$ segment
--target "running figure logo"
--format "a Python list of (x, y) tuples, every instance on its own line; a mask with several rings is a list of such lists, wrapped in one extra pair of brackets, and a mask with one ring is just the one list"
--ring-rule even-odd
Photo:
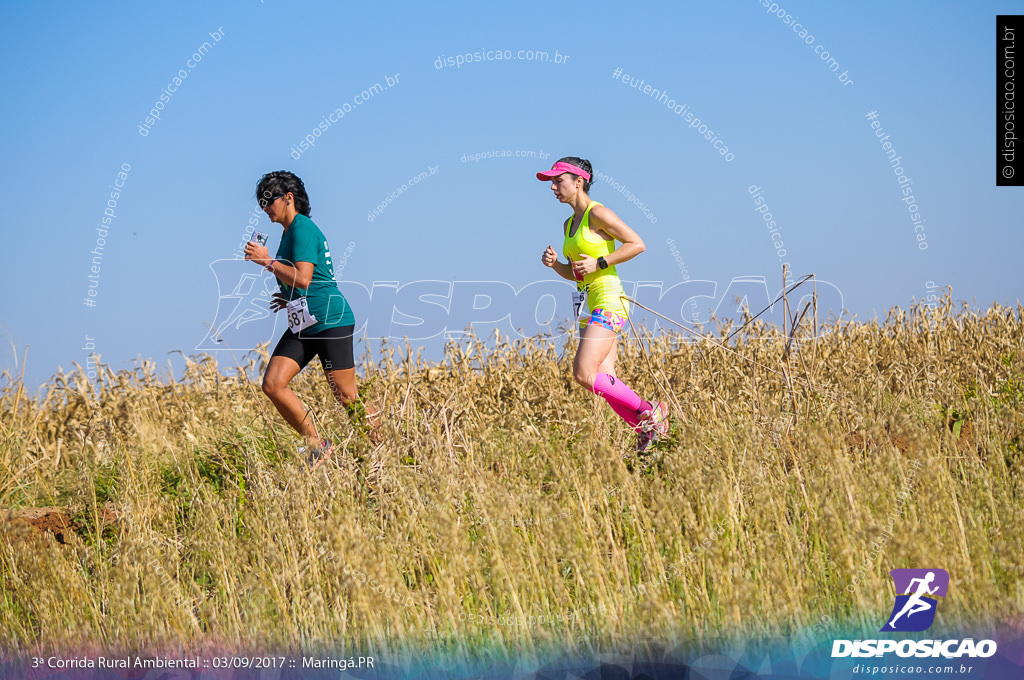
[(217, 312), (204, 339), (195, 347), (196, 351), (222, 350), (228, 348), (239, 350), (251, 349), (262, 341), (270, 340), (276, 327), (276, 319), (268, 334), (265, 329), (254, 334), (242, 326), (270, 317), (269, 300), (278, 287), (275, 278), (266, 275), (251, 263), (238, 258), (214, 260), (210, 265), (216, 279), (219, 291)]
[(931, 626), (934, 620), (938, 602), (937, 598), (946, 596), (949, 583), (949, 573), (942, 569), (896, 569), (889, 572), (893, 579), (897, 595), (892, 612), (888, 621), (881, 631), (917, 632), (925, 630)]

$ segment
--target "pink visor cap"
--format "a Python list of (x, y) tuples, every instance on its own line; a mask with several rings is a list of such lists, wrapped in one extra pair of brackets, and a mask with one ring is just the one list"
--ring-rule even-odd
[(591, 174), (576, 166), (565, 162), (556, 162), (549, 171), (538, 172), (536, 175), (539, 180), (544, 181), (548, 181), (557, 176), (567, 172), (575, 174), (581, 177), (588, 182), (591, 180)]

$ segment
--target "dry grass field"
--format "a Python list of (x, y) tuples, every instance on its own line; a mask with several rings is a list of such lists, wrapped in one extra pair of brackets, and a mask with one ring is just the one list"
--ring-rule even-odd
[(575, 343), (490, 340), (452, 345), (443, 363), (429, 364), (397, 344), (363, 365), (365, 394), (385, 412), (386, 441), (378, 447), (332, 401), (318, 365), (301, 373), (294, 387), (342, 450), (312, 475), (297, 452), (300, 443), (258, 389), (266, 350), (241, 356), (191, 357), (181, 379), (160, 374), (151, 360), (117, 374), (102, 364), (92, 384), (80, 370), (55, 375), (36, 398), (27, 394), (18, 376), (6, 375), (0, 396), (3, 434), (0, 467), (0, 648), (26, 653), (47, 649), (316, 651), (334, 646), (384, 652), (428, 648), (458, 653), (641, 648), (658, 642), (702, 644), (735, 636), (802, 636), (811, 644), (839, 631), (877, 631), (892, 607), (891, 568), (942, 567), (951, 573), (951, 591), (938, 612), (937, 627), (1021, 622), (1024, 609), (1024, 367), (1022, 310), (995, 306), (982, 313), (956, 310), (949, 297), (934, 309), (894, 310), (883, 323), (850, 322), (784, 356), (785, 338), (754, 323), (731, 340), (735, 353), (661, 334), (648, 342), (649, 364), (631, 337), (620, 346), (618, 374), (642, 394), (672, 394), (673, 432), (655, 453), (638, 460), (621, 420), (570, 379)]

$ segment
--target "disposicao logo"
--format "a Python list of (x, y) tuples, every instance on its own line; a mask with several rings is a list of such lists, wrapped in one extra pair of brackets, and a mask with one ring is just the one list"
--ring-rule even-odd
[[(895, 569), (890, 572), (897, 593), (892, 612), (880, 632), (918, 632), (926, 630), (933, 624), (939, 599), (946, 596), (949, 584), (949, 574), (944, 569)], [(946, 658), (971, 657), (989, 657), (995, 654), (998, 645), (992, 640), (983, 640), (976, 643), (972, 638), (940, 640), (929, 639), (915, 640), (874, 639), (870, 640), (834, 640), (831, 657), (879, 657), (892, 652), (901, 657), (942, 657)]]
[(881, 628), (881, 632), (919, 632), (928, 629), (934, 622), (939, 597), (946, 598), (949, 582), (949, 573), (942, 569), (895, 569), (890, 572), (897, 593), (894, 606), (888, 622)]

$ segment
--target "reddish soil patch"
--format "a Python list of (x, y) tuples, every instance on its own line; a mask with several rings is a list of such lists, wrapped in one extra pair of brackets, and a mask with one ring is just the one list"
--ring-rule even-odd
[[(843, 437), (843, 441), (851, 453), (861, 451), (869, 447), (876, 447), (885, 443), (891, 444), (902, 453), (906, 453), (910, 447), (906, 436), (899, 434), (889, 434), (882, 440), (878, 440), (861, 432), (851, 432)], [(956, 444), (958, 450), (963, 451), (972, 446), (975, 440), (975, 435), (972, 423), (968, 421), (963, 421)], [(952, 433), (955, 420), (949, 419), (947, 427)]]
[[(81, 528), (80, 524), (73, 521), (69, 513), (62, 508), (54, 507), (42, 507), (13, 510), (0, 510), (0, 521), (8, 522), (12, 529), (33, 530), (39, 533), (52, 533), (57, 541), (62, 544), (68, 544), (71, 539), (71, 535)], [(117, 513), (110, 507), (101, 508), (100, 520), (103, 525), (116, 524), (118, 520)]]
[(890, 434), (889, 437), (890, 443), (900, 451), (900, 453), (906, 453), (909, 447), (909, 443), (906, 436), (898, 434)]
[[(956, 445), (958, 450), (962, 452), (969, 448), (974, 444), (975, 436), (973, 425), (970, 421), (961, 421), (960, 433)], [(948, 429), (953, 433), (956, 422), (954, 419), (950, 418), (947, 424)]]
[[(875, 447), (881, 443), (873, 438), (867, 436), (863, 433), (854, 432), (848, 434), (844, 437), (844, 441), (850, 452), (854, 452), (861, 451), (868, 447)], [(886, 436), (887, 443), (895, 447), (902, 453), (906, 453), (909, 447), (908, 439), (904, 435), (895, 434)]]
[(52, 533), (58, 542), (64, 544), (68, 543), (70, 535), (75, 528), (69, 515), (60, 508), (44, 507), (8, 511), (4, 511), (4, 518), (14, 527), (20, 528), (29, 526), (41, 533), (46, 532)]

